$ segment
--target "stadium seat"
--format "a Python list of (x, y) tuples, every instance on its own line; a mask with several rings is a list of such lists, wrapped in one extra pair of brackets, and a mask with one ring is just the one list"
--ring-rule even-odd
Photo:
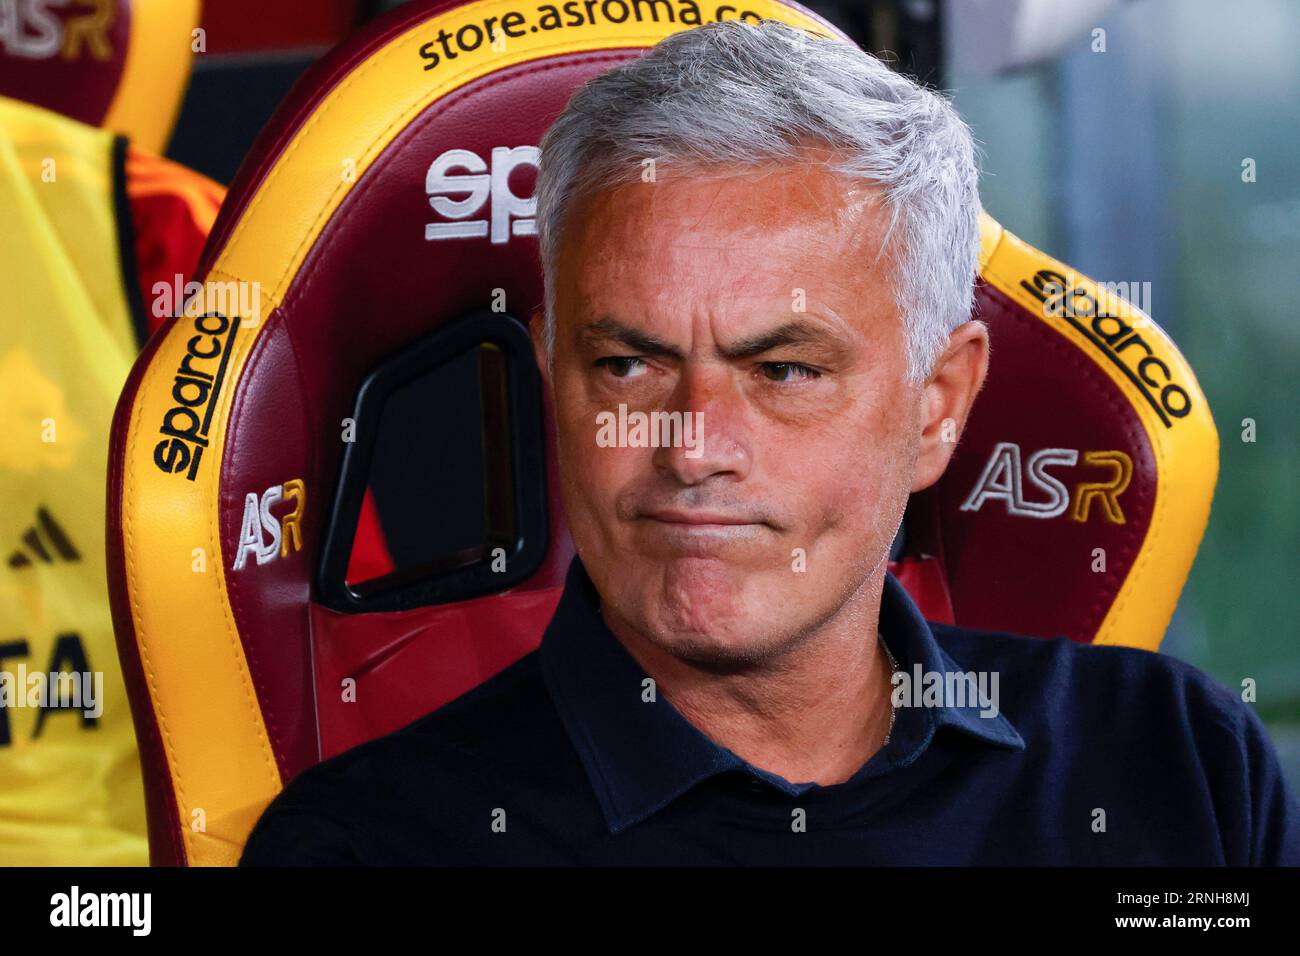
[(120, 133), (148, 150), (160, 154), (166, 146), (188, 82), (199, 19), (200, 0), (78, 0), (70, 3), (23, 3), (0, 5), (0, 95), (30, 102), (88, 124)]
[[(492, 1), (402, 6), (326, 57), (296, 87), (241, 168), (199, 267), (210, 288), (158, 334), (136, 364), (117, 408), (110, 455), (109, 562), (115, 624), (144, 763), (154, 864), (232, 865), (261, 810), (289, 778), (322, 759), (398, 727), (458, 696), (537, 646), (573, 552), (557, 493), (550, 423), (523, 325), (542, 302), (531, 198), (539, 138), (578, 85), (693, 23), (677, 20), (531, 24), (510, 3)], [(1018, 240), (985, 216), (977, 313), (992, 329), (992, 371), (952, 466), (938, 486), (912, 500), (893, 568), (930, 618), (1048, 636), (1157, 647), (1201, 539), (1217, 474), (1217, 435), (1192, 372), (1161, 329), (1114, 294)], [(468, 354), (476, 356), (482, 448), (484, 539), (449, 562), (398, 569), (367, 586), (357, 584), (357, 562), (382, 570), (394, 564), (382, 546), (358, 559), (355, 529), (377, 520), (368, 477), (390, 409), (424, 376)], [(836, 29), (795, 4), (757, 0), (723, 14), (773, 17), (834, 37)], [(444, 406), (398, 421), (399, 450), (426, 444)], [(464, 456), (445, 456), (443, 469), (470, 467)], [(252, 310), (213, 306), (242, 300)]]

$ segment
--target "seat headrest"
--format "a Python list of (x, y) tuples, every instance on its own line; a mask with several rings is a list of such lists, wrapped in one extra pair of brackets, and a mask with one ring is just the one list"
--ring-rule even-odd
[[(526, 14), (507, 0), (409, 4), (380, 19), (313, 68), (285, 102), (237, 176), (200, 267), (207, 285), (151, 342), (130, 376), (116, 412), (109, 482), (110, 592), (146, 777), (154, 862), (231, 863), (261, 810), (288, 779), (321, 758), (406, 723), (458, 695), (537, 646), (572, 554), (548, 443), (554, 436), (522, 325), (543, 300), (532, 200), (539, 139), (579, 85), (694, 23), (672, 16), (641, 17), (619, 0), (547, 16)], [(1116, 324), (1053, 315), (1043, 302), (1082, 302), (1095, 286), (986, 221), (979, 312), (993, 330), (993, 369), (953, 468), (938, 487), (913, 501), (900, 580), (958, 622), (1153, 645), (1167, 620), (1208, 513), (1213, 425), (1191, 372), (1164, 335), (1142, 314)], [(386, 404), (421, 375), (478, 342), (488, 343), (480, 373), (484, 428), (496, 429), (485, 468), (491, 549), (370, 593), (349, 586), (350, 530), (367, 515), (366, 472)], [(793, 3), (749, 0), (704, 15), (770, 17), (850, 42), (826, 23)], [(1108, 549), (1105, 572), (1088, 571), (1096, 547)]]
[(0, 95), (30, 102), (80, 121), (126, 135), (136, 143), (156, 153), (163, 152), (179, 110), (191, 67), (193, 32), (199, 23), (199, 0), (39, 0), (35, 2), (0, 5)]

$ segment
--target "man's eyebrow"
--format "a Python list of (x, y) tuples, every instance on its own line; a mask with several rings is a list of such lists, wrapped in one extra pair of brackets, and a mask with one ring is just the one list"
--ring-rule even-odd
[(611, 339), (625, 346), (639, 354), (678, 359), (684, 359), (684, 352), (678, 348), (651, 334), (624, 324), (610, 318), (601, 318), (585, 326), (580, 333), (583, 342), (590, 347), (601, 341)]
[(845, 345), (838, 335), (818, 325), (796, 320), (785, 323), (773, 329), (736, 342), (720, 350), (724, 356), (730, 360), (747, 359), (784, 346), (807, 344), (827, 345), (838, 353), (845, 351)]
[[(838, 335), (820, 325), (795, 320), (721, 348), (719, 353), (729, 361), (749, 359), (780, 347), (806, 344), (827, 346), (837, 354), (845, 353), (847, 346)], [(606, 317), (591, 322), (581, 330), (580, 335), (585, 345), (595, 347), (606, 340), (615, 340), (638, 354), (683, 360), (686, 354), (680, 349), (651, 334)]]

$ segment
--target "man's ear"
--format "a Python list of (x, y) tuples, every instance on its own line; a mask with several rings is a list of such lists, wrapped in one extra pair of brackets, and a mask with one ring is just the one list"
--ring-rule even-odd
[(542, 378), (544, 387), (549, 391), (551, 386), (550, 377), (550, 370), (545, 341), (545, 322), (543, 313), (540, 309), (533, 312), (529, 324), (529, 332), (534, 352), (535, 360)]
[(911, 490), (915, 493), (933, 485), (947, 468), (964, 428), (970, 411), (986, 377), (989, 361), (989, 340), (987, 327), (979, 320), (970, 320), (951, 332), (948, 345), (937, 361), (922, 391), (922, 428)]

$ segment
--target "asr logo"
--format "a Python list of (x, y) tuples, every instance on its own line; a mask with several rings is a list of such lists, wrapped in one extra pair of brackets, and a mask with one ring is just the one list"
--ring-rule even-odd
[[(261, 495), (254, 492), (246, 493), (243, 519), (233, 571), (243, 571), (251, 555), (259, 566), (289, 555), (290, 551), (298, 551), (302, 549), (301, 521), (305, 506), (306, 492), (302, 479), (294, 479), (266, 489)], [(291, 512), (277, 516), (272, 510), (284, 502), (294, 502)]]
[(116, 15), (114, 0), (0, 0), (0, 51), (15, 57), (27, 59), (49, 59), (59, 54), (64, 60), (75, 60), (87, 55), (96, 60), (108, 60), (114, 53), (108, 35)]
[[(1131, 457), (1119, 450), (1082, 452), (1082, 465), (1108, 468), (1111, 474), (1108, 480), (1078, 482), (1073, 490), (1046, 469), (1053, 467), (1073, 467), (1080, 463), (1080, 454), (1076, 449), (1046, 448), (1032, 453), (1022, 467), (1022, 453), (1019, 444), (1001, 441), (994, 449), (979, 479), (961, 507), (962, 511), (978, 511), (990, 500), (1003, 502), (1009, 514), (1024, 517), (1047, 519), (1059, 517), (1068, 510), (1072, 521), (1084, 522), (1088, 521), (1094, 502), (1106, 521), (1117, 524), (1126, 523), (1118, 498), (1127, 488), (1134, 473)], [(1026, 493), (1026, 484), (1034, 490), (1033, 498)]]

